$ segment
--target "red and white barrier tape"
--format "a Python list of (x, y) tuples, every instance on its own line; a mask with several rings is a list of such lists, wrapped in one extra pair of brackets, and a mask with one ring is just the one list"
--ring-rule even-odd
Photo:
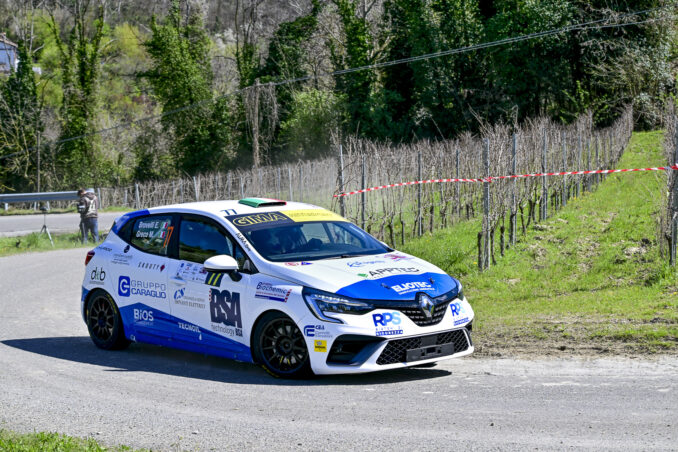
[(457, 182), (491, 182), (495, 180), (521, 178), (551, 176), (580, 175), (599, 174), (604, 174), (641, 171), (655, 171), (678, 170), (678, 164), (666, 167), (658, 167), (627, 169), (597, 170), (574, 171), (526, 174), (521, 175), (491, 176), (487, 178), (473, 179), (457, 179), (453, 178), (447, 179), (433, 179), (390, 184), (366, 188), (360, 190), (342, 193), (333, 195), (336, 197), (343, 197), (367, 192), (396, 187), (432, 183)]

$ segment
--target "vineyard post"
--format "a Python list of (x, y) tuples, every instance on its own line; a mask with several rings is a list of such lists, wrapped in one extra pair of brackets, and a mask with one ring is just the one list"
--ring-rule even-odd
[[(361, 227), (364, 231), (365, 227), (365, 223), (366, 193), (362, 191), (361, 196)], [(363, 190), (366, 186), (366, 173), (365, 156), (363, 153), (362, 158), (362, 180), (361, 178), (362, 186)]]
[(101, 191), (100, 188), (97, 188), (97, 197), (99, 201), (99, 207), (101, 210), (104, 206), (101, 195)]
[[(516, 197), (517, 185), (517, 179), (514, 177), (512, 184), (510, 228), (510, 246), (516, 246), (517, 222), (517, 201)], [(516, 176), (517, 172), (517, 134), (514, 133), (512, 137), (512, 174)]]
[[(456, 195), (456, 213), (457, 219), (459, 222), (461, 213), (460, 210), (461, 209), (460, 205), (461, 201), (460, 196), (460, 183), (456, 181), (455, 185), (456, 191), (455, 189)], [(460, 177), (460, 170), (459, 166), (460, 158), (460, 149), (458, 146), (456, 149), (456, 178), (459, 179)]]
[(490, 170), (489, 143), (489, 139), (484, 139), (483, 154), (485, 170), (485, 180), (483, 183), (483, 205), (484, 209), (483, 226), (483, 269), (490, 269), (490, 248), (489, 244), (490, 240)]
[[(678, 234), (678, 184), (676, 180), (676, 170), (671, 171), (672, 187), (672, 203), (670, 211), (671, 213), (671, 232), (670, 255), (670, 265), (675, 267), (676, 259), (676, 242)], [(678, 164), (678, 120), (674, 115), (674, 126), (675, 130), (674, 141), (674, 155), (673, 162), (670, 162), (672, 166)]]
[[(600, 136), (596, 135), (595, 140), (595, 161), (596, 169), (601, 169), (600, 160), (599, 137)], [(597, 173), (595, 176), (595, 180), (596, 188), (600, 182), (600, 174)]]
[(276, 197), (281, 200), (282, 196), (280, 195), (282, 195), (281, 190), (282, 192), (281, 183), (281, 168), (279, 167), (277, 168), (276, 185)]
[[(577, 171), (581, 171), (582, 159), (582, 141), (581, 132), (579, 132), (578, 135), (578, 152), (577, 167)], [(576, 184), (576, 197), (579, 197), (580, 195), (581, 186), (582, 182), (582, 176), (578, 176), (578, 180)]]
[(231, 190), (231, 173), (229, 170), (227, 177), (227, 190), (226, 199), (232, 199)]
[[(418, 184), (417, 187), (417, 230), (418, 236), (421, 236), (423, 232), (421, 200), (422, 194), (422, 184)], [(420, 150), (418, 156), (418, 181), (422, 181), (422, 155)]]
[[(562, 151), (563, 163), (563, 167), (562, 171), (568, 171), (567, 164), (567, 151), (566, 138), (566, 134), (564, 131), (561, 133)], [(561, 209), (567, 205), (567, 197), (568, 193), (566, 176), (563, 176), (563, 185), (562, 200)]]
[(240, 179), (240, 187), (241, 199), (243, 199), (245, 198), (244, 193), (244, 184), (243, 177), (241, 174)]
[[(590, 139), (591, 138), (587, 139), (587, 170), (590, 171), (592, 170), (591, 163), (591, 144)], [(592, 178), (589, 174), (586, 179), (586, 190), (590, 192), (591, 191), (592, 183)]]
[[(547, 180), (546, 176), (542, 176), (542, 191), (541, 212), (541, 216), (540, 220), (542, 221), (547, 218), (548, 208), (548, 195)], [(547, 169), (547, 134), (545, 129), (543, 135), (542, 160), (542, 173), (546, 173)]]
[(300, 165), (299, 170), (299, 202), (303, 202), (303, 166)]
[[(343, 146), (341, 143), (339, 146), (339, 189), (340, 193), (344, 193), (344, 173), (343, 150)], [(340, 215), (345, 218), (345, 197), (341, 196), (339, 201), (340, 205)]]
[(292, 177), (291, 168), (292, 167), (288, 166), (288, 175), (289, 195), (289, 200), (292, 201), (293, 201), (292, 181)]
[(140, 209), (141, 207), (140, 202), (140, 198), (139, 187), (138, 183), (135, 183), (135, 207), (136, 209)]

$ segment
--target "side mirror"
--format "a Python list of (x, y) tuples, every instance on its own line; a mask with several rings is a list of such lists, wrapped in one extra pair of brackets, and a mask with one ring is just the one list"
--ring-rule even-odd
[(237, 262), (232, 256), (226, 255), (217, 255), (207, 259), (204, 263), (204, 267), (207, 271), (216, 272), (231, 272), (238, 271), (239, 267)]

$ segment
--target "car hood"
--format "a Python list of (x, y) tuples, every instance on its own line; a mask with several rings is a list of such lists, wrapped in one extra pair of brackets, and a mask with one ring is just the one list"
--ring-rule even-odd
[(276, 273), (281, 277), (301, 285), (353, 298), (377, 300), (414, 300), (418, 292), (423, 292), (433, 297), (455, 290), (460, 290), (460, 283), (437, 267), (416, 257), (397, 252), (350, 258), (297, 262), (277, 263), (273, 264)]

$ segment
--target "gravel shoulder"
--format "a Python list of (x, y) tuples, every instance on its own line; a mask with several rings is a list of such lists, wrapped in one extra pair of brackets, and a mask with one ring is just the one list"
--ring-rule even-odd
[(447, 361), (429, 369), (412, 369), (359, 376), (322, 378), (308, 381), (276, 380), (256, 366), (136, 343), (123, 352), (104, 352), (93, 347), (78, 311), (85, 249), (0, 257), (0, 428), (21, 432), (54, 431), (80, 437), (93, 437), (105, 445), (125, 445), (156, 450), (220, 450), (229, 449), (280, 450), (364, 450), (368, 449), (421, 450), (522, 450), (529, 449), (628, 450), (674, 450), (678, 440), (678, 359), (674, 356), (630, 357), (585, 355), (508, 357), (511, 353), (492, 358), (491, 352), (500, 346), (484, 343), (475, 358)]

